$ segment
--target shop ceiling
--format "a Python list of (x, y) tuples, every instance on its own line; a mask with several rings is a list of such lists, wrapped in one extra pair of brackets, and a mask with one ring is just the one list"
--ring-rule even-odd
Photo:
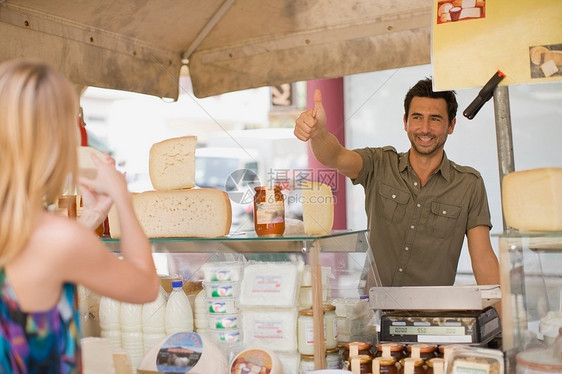
[(205, 97), (238, 90), (298, 81), (339, 77), (347, 75), (430, 63), (431, 0), (139, 0), (0, 0), (0, 61), (21, 57), (36, 57), (48, 62), (63, 72), (76, 84), (137, 92), (176, 99), (179, 93), (179, 78), (182, 65), (187, 65), (196, 97)]

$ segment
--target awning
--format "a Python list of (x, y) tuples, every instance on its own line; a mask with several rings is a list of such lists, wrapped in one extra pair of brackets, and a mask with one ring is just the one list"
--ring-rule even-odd
[(221, 0), (93, 0), (0, 0), (0, 61), (18, 57), (36, 57), (50, 63), (63, 72), (76, 84), (137, 92), (176, 99), (179, 93), (179, 76), (182, 65), (187, 65), (196, 97), (205, 97), (243, 89), (307, 80), (330, 78), (365, 72), (430, 63), (431, 0), (426, 0)]

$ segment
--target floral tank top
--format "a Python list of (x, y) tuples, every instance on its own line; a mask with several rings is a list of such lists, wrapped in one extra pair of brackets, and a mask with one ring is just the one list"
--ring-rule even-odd
[(0, 269), (0, 374), (15, 374), (50, 373), (54, 374), (81, 373), (79, 312), (75, 286), (71, 284), (65, 284), (58, 304), (50, 310), (43, 312), (26, 313), (21, 311), (15, 293), (6, 278), (4, 269)]

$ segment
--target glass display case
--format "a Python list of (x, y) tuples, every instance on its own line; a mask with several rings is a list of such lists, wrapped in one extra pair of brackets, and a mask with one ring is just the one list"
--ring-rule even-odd
[[(330, 268), (328, 291), (330, 298), (359, 298), (368, 294), (371, 287), (381, 285), (380, 280), (368, 242), (368, 230), (341, 230), (325, 235), (313, 236), (305, 234), (292, 234), (276, 237), (258, 237), (252, 232), (245, 232), (217, 238), (175, 238), (149, 239), (152, 245), (154, 258), (160, 273), (180, 276), (185, 280), (203, 280), (202, 268), (203, 264), (214, 261), (232, 260), (243, 261), (300, 261), (310, 266), (312, 285), (313, 315), (315, 327), (322, 323), (323, 313), (323, 288), (321, 271), (323, 267)], [(315, 369), (325, 369), (324, 331), (320, 328), (314, 328), (314, 341), (319, 343), (314, 345)], [(119, 253), (119, 239), (104, 238), (104, 242), (113, 252)]]
[[(538, 358), (536, 363), (539, 367), (539, 373), (541, 364), (547, 364), (553, 351), (553, 345), (562, 324), (562, 232), (542, 233), (531, 233), (509, 232), (498, 235), (500, 255), (502, 299), (502, 343), (506, 358), (506, 373), (525, 372), (521, 362), (522, 352), (541, 352), (545, 354), (542, 358)], [(559, 365), (555, 360), (547, 365)], [(559, 362), (562, 368), (562, 358)]]

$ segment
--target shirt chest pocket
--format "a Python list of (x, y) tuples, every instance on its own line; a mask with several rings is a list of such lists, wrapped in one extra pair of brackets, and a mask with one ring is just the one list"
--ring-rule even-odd
[(461, 211), (461, 207), (449, 204), (442, 203), (433, 201), (431, 204), (432, 221), (432, 232), (436, 237), (443, 238), (450, 236), (454, 229), (457, 224)]
[(378, 191), (378, 196), (376, 204), (376, 214), (380, 217), (392, 222), (400, 222), (403, 220), (410, 197), (409, 193), (388, 185), (382, 184)]

